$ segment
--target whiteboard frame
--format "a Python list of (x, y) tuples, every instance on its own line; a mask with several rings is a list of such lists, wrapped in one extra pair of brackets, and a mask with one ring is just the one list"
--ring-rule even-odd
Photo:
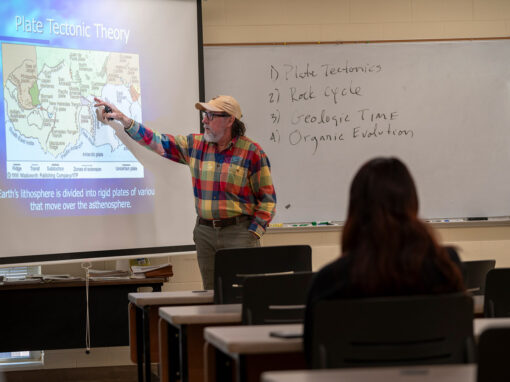
[[(271, 46), (311, 45), (336, 45), (359, 44), (417, 43), (438, 42), (488, 41), (503, 40), (510, 40), (510, 36), (506, 37), (496, 36), (498, 37), (451, 38), (427, 39), (404, 39), (382, 40), (344, 40), (310, 41), (297, 41), (252, 42), (230, 43), (211, 43), (203, 44), (203, 47), (216, 47)], [(424, 219), (425, 222), (430, 224), (433, 228), (463, 228), (486, 227), (510, 226), (510, 216), (488, 216), (487, 220), (475, 221), (469, 221), (466, 219), (460, 222), (444, 222), (430, 221), (436, 219)], [(278, 232), (284, 233), (293, 232), (314, 232), (341, 231), (345, 221), (333, 221), (334, 225), (327, 226), (292, 227), (291, 224), (300, 223), (301, 222), (284, 223), (284, 227), (280, 226), (283, 223), (272, 223), (279, 226), (268, 226), (268, 231), (273, 233)]]

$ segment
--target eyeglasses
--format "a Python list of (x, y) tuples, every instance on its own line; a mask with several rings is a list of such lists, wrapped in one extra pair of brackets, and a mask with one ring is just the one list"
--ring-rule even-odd
[(230, 115), (226, 113), (215, 113), (208, 111), (202, 111), (202, 119), (207, 118), (207, 120), (211, 121), (215, 118), (213, 117), (230, 117)]

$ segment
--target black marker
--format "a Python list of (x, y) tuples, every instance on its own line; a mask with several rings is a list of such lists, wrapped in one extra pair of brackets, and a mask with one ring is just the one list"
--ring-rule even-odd
[(486, 217), (469, 217), (468, 216), (467, 221), (485, 221), (489, 219)]
[[(112, 111), (112, 109), (107, 105), (104, 106), (104, 111), (108, 113), (111, 113)], [(113, 119), (115, 118), (108, 117), (107, 119), (111, 121), (115, 120)]]

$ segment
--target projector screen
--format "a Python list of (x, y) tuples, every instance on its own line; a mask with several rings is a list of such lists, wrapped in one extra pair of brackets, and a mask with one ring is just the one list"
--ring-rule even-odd
[(132, 142), (116, 120), (106, 125), (98, 121), (93, 98), (98, 97), (114, 104), (125, 114), (157, 131), (174, 134), (197, 133), (200, 125), (199, 115), (194, 107), (204, 86), (200, 83), (202, 44), (200, 18), (200, 0), (27, 0), (2, 2), (0, 9), (1, 66), (3, 85), (1, 90), (0, 175), (0, 264), (4, 264), (162, 252), (193, 251), (192, 231), (196, 217), (189, 168), (165, 159)]

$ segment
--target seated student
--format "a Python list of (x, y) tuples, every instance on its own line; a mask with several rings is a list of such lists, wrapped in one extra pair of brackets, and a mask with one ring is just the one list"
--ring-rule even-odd
[(304, 328), (304, 347), (307, 360), (311, 360), (311, 309), (318, 300), (328, 299), (394, 296), (445, 293), (464, 291), (460, 260), (454, 248), (440, 247), (428, 226), (418, 218), (418, 198), (414, 182), (407, 168), (398, 158), (375, 158), (364, 164), (356, 174), (351, 185), (348, 212), (342, 235), (342, 255), (336, 260), (322, 268), (312, 280), (308, 294)]

